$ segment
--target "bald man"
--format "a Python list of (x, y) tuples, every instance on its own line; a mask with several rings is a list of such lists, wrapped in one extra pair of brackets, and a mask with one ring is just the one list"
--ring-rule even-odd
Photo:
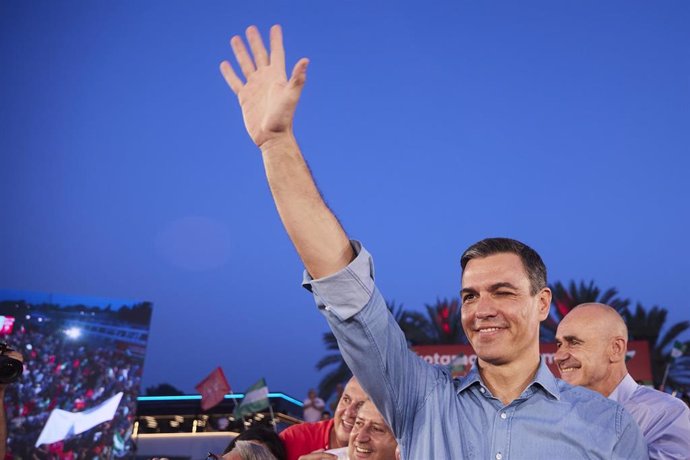
[(556, 339), (558, 349), (555, 357), (562, 379), (571, 384), (588, 388), (622, 405), (633, 417), (641, 429), (648, 445), (650, 459), (688, 459), (690, 455), (690, 409), (680, 400), (668, 394), (638, 384), (628, 373), (625, 361), (628, 333), (626, 324), (616, 310), (605, 304), (590, 303), (579, 305), (564, 317), (557, 328)]

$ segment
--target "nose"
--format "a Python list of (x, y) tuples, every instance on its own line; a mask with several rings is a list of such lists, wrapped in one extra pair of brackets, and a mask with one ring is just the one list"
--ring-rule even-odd
[(365, 424), (360, 430), (357, 434), (356, 438), (358, 442), (365, 442), (369, 440), (370, 436), (369, 429), (369, 425)]
[(486, 296), (481, 296), (475, 303), (476, 310), (475, 314), (478, 319), (484, 319), (493, 317), (497, 315), (495, 307), (491, 299)]
[(562, 347), (557, 348), (556, 352), (554, 355), (554, 360), (555, 360), (557, 364), (564, 361), (569, 357), (569, 353), (566, 350), (564, 346), (560, 346)]

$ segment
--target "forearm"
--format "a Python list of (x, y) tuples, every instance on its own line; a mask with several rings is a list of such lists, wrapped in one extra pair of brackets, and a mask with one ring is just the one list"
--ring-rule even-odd
[(261, 148), (267, 178), (278, 212), (287, 232), (307, 270), (315, 278), (320, 278), (334, 273), (347, 266), (354, 256), (348, 237), (335, 216), (324, 202), (294, 137), (290, 134), (264, 143)]

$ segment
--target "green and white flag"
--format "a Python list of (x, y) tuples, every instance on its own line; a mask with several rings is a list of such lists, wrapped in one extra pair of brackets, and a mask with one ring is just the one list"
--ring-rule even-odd
[(670, 354), (673, 359), (683, 356), (683, 355), (685, 351), (685, 344), (684, 344), (679, 341), (675, 341), (675, 342), (672, 349)]
[(268, 389), (264, 378), (261, 378), (258, 382), (253, 385), (247, 390), (243, 399), (239, 406), (235, 409), (234, 414), (235, 417), (243, 417), (244, 415), (253, 413), (270, 407), (268, 396)]

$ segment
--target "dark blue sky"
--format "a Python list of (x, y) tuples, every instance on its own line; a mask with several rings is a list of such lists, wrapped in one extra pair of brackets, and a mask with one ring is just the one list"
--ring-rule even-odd
[(523, 240), (542, 253), (552, 280), (593, 280), (603, 288), (614, 287), (631, 300), (667, 308), (672, 322), (689, 319), (690, 267), (688, 170), (690, 166), (690, 5), (687, 1), (478, 2), (262, 1), (127, 1), (0, 1), (0, 287), (101, 297), (149, 300), (155, 305), (143, 385), (167, 381), (187, 392), (218, 364), (239, 392), (264, 375), (271, 389), (300, 397), (320, 379), (313, 365), (325, 353), (320, 339), (327, 326), (300, 285), (302, 267), (277, 218), (265, 180), (259, 153), (245, 133), (236, 101), (217, 70), (220, 61), (230, 57), (229, 38), (255, 23), (265, 32), (272, 23), (283, 24), (289, 65), (304, 55), (312, 61), (294, 129), (323, 192), (351, 236), (362, 240), (376, 258), (379, 283), (386, 297), (413, 309), (458, 293), (459, 255), (466, 246), (486, 236), (509, 236)]

